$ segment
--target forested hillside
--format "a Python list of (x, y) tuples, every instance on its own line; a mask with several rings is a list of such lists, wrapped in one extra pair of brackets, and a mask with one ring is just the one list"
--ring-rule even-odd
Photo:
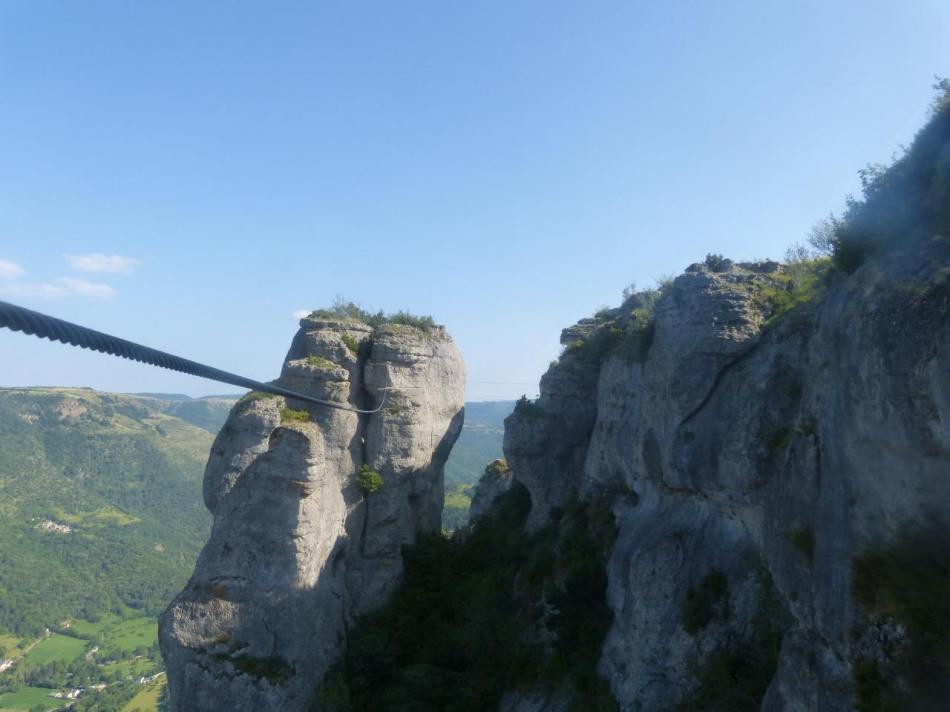
[[(237, 396), (199, 398), (157, 393), (127, 395), (68, 388), (0, 388), (0, 666), (0, 709), (60, 709), (64, 700), (49, 695), (106, 684), (106, 689), (85, 693), (72, 703), (78, 709), (120, 709), (131, 698), (140, 709), (155, 709), (153, 700), (163, 689), (163, 678), (149, 679), (161, 671), (154, 619), (188, 578), (202, 544), (207, 540), (210, 517), (201, 498), (202, 473), (215, 435), (224, 422)], [(512, 411), (513, 402), (467, 404), (467, 423), (446, 467), (447, 508), (444, 515), (454, 528), (467, 519), (469, 490), (489, 460), (500, 456), (504, 417)]]
[(130, 395), (154, 401), (154, 405), (165, 413), (173, 416), (216, 434), (224, 424), (233, 405), (241, 396), (241, 394), (230, 395), (210, 396), (195, 398), (179, 394), (142, 393)]
[(79, 389), (43, 389), (5, 389), (0, 394), (0, 630), (23, 636), (35, 635), (61, 619), (73, 617), (95, 620), (110, 612), (155, 615), (186, 580), (211, 520), (201, 502), (201, 476), (213, 434), (163, 412), (165, 402)]
[[(74, 617), (94, 620), (108, 612), (129, 609), (154, 616), (186, 580), (211, 522), (201, 498), (201, 477), (213, 437), (226, 418), (234, 399), (226, 396), (196, 399), (168, 394), (108, 394), (85, 389), (25, 388), (0, 391), (0, 632), (34, 636), (61, 618)], [(489, 460), (500, 457), (504, 418), (512, 411), (513, 402), (467, 403), (465, 426), (446, 467), (446, 526), (453, 529), (466, 519), (470, 489)]]

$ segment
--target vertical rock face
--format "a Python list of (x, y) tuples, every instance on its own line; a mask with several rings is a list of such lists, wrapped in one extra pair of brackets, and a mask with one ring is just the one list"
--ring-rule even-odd
[[(854, 668), (881, 636), (852, 597), (852, 562), (868, 549), (891, 542), (907, 526), (950, 517), (950, 240), (935, 237), (868, 263), (813, 304), (773, 320), (767, 296), (781, 286), (782, 268), (774, 263), (695, 265), (673, 282), (654, 305), (651, 325), (637, 327), (637, 298), (564, 332), (565, 353), (543, 379), (540, 400), (520, 405), (506, 423), (505, 453), (514, 475), (532, 494), (532, 518), (541, 523), (569, 497), (616, 491), (613, 508), (620, 529), (610, 557), (608, 599), (615, 616), (599, 665), (624, 711), (671, 709), (701, 690), (710, 661), (735, 660), (743, 679), (764, 674), (762, 710), (852, 710)], [(624, 353), (624, 342), (641, 339)]]
[[(339, 654), (352, 619), (384, 603), (402, 572), (401, 546), (440, 527), (443, 466), (461, 428), (464, 391), (463, 361), (457, 349), (441, 327), (427, 331), (397, 323), (374, 328), (350, 320), (304, 319), (288, 353), (279, 384), (316, 396), (367, 410), (386, 400), (382, 412), (366, 415), (253, 394), (237, 404), (213, 446), (205, 474), (204, 499), (214, 516), (213, 530), (188, 584), (160, 618), (160, 643), (166, 663), (172, 707), (177, 710), (306, 710), (313, 689)], [(371, 493), (362, 491), (356, 475), (364, 465), (379, 473), (384, 485)]]

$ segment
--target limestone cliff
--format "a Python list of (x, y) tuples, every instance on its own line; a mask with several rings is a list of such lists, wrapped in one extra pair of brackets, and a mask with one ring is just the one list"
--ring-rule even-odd
[[(369, 416), (251, 393), (237, 404), (214, 444), (204, 478), (204, 501), (214, 516), (213, 530), (188, 584), (160, 618), (160, 641), (167, 668), (173, 710), (299, 710), (307, 708), (312, 690), (341, 651), (351, 621), (383, 603), (401, 576), (401, 548), (421, 533), (439, 530), (443, 499), (442, 468), (461, 427), (464, 390), (463, 363), (457, 349), (442, 328), (422, 329), (395, 322), (374, 327), (350, 319), (312, 318), (303, 319), (289, 351), (278, 383), (305, 393), (366, 409), (386, 400), (383, 411)], [(360, 468), (379, 474), (383, 486), (360, 486)]]
[[(936, 236), (899, 247), (834, 281), (820, 297), (786, 310), (789, 269), (775, 263), (733, 264), (726, 259), (693, 265), (658, 293), (634, 295), (623, 304), (563, 332), (564, 354), (543, 377), (537, 402), (522, 401), (506, 423), (505, 454), (516, 481), (525, 485), (532, 496), (531, 524), (541, 527), (573, 497), (611, 496), (618, 529), (608, 564), (608, 601), (615, 615), (599, 663), (622, 710), (707, 709), (850, 710), (855, 703), (855, 684), (866, 661), (887, 661), (908, 633), (897, 621), (874, 615), (854, 600), (853, 565), (865, 552), (891, 545), (911, 526), (950, 520), (950, 240)], [(704, 707), (719, 673), (734, 687), (756, 687), (757, 698), (734, 707)]]

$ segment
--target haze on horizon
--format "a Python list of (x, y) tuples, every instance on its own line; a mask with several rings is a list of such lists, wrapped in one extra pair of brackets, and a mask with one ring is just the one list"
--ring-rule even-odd
[[(603, 305), (615, 305), (630, 282), (646, 287), (714, 251), (737, 259), (780, 258), (819, 218), (842, 209), (846, 194), (860, 192), (857, 172), (870, 158), (884, 163), (924, 123), (934, 74), (950, 74), (950, 6), (933, 0), (899, 4), (882, 2), (662, 4), (607, 2), (368, 3), (333, 7), (304, 3), (72, 3), (17, 0), (0, 6), (0, 298), (261, 380), (275, 378), (301, 312), (329, 304), (338, 294), (370, 308), (431, 314), (451, 332), (468, 362), (468, 400), (510, 399), (535, 393), (538, 378), (558, 351), (558, 330)], [(228, 393), (226, 386), (0, 331), (0, 386), (61, 385), (130, 392)]]

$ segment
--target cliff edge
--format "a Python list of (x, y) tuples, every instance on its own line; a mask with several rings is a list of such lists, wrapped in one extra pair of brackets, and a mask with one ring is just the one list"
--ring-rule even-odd
[[(742, 264), (716, 259), (692, 267), (656, 293), (634, 295), (622, 305), (563, 332), (564, 355), (544, 376), (537, 402), (522, 401), (506, 423), (505, 453), (514, 478), (531, 492), (533, 526), (549, 522), (570, 499), (609, 494), (619, 532), (609, 556), (607, 600), (614, 614), (599, 664), (622, 710), (706, 709), (702, 703), (732, 698), (737, 709), (787, 710), (852, 710), (856, 687), (871, 668), (885, 686), (890, 674), (896, 687), (911, 684), (900, 670), (889, 673), (886, 664), (914, 645), (909, 624), (862, 601), (860, 566), (906, 538), (941, 531), (950, 514), (950, 239), (935, 237), (896, 250), (834, 283), (821, 298), (787, 309), (791, 268), (770, 262)], [(946, 691), (947, 678), (936, 676), (936, 689)], [(940, 549), (940, 536), (926, 544)]]
[(357, 320), (316, 314), (302, 320), (277, 383), (317, 397), (371, 410), (385, 399), (383, 411), (367, 416), (252, 392), (236, 404), (213, 446), (204, 477), (204, 500), (214, 517), (212, 533), (199, 558), (192, 578), (160, 618), (160, 641), (167, 668), (171, 707), (176, 710), (306, 710), (312, 690), (341, 651), (351, 621), (385, 602), (402, 574), (402, 548), (420, 534), (439, 531), (443, 499), (442, 470), (463, 421), (464, 371), (460, 353), (442, 328), (389, 322), (372, 327)]

